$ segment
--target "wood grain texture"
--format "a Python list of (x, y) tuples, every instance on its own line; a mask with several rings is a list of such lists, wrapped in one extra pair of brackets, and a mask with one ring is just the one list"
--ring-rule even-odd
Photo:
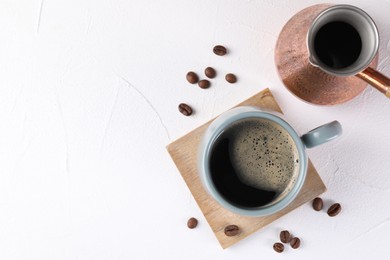
[[(182, 137), (168, 145), (167, 149), (182, 176), (218, 240), (220, 244), (224, 249), (234, 244), (301, 205), (313, 199), (324, 192), (326, 188), (323, 182), (309, 159), (308, 173), (304, 184), (300, 192), (294, 201), (287, 207), (274, 215), (262, 217), (251, 217), (243, 216), (233, 213), (219, 205), (205, 190), (199, 177), (197, 167), (197, 160), (198, 148), (203, 134), (206, 129), (212, 120), (199, 127)], [(275, 111), (282, 112), (269, 89), (266, 89), (236, 106), (251, 105), (271, 109)], [(239, 225), (241, 232), (239, 235), (232, 237), (225, 236), (224, 231), (225, 226), (232, 224)]]

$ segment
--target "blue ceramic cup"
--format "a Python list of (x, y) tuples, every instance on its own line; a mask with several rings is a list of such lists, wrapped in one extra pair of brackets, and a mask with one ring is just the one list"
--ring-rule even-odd
[[(207, 129), (201, 142), (198, 157), (198, 170), (204, 186), (208, 193), (221, 205), (225, 208), (237, 214), (249, 216), (262, 216), (274, 214), (289, 205), (297, 196), (304, 183), (307, 172), (308, 164), (308, 159), (306, 149), (317, 146), (334, 139), (342, 134), (342, 128), (339, 122), (335, 121), (325, 124), (314, 129), (303, 135), (299, 135), (290, 124), (285, 121), (282, 114), (257, 107), (245, 106), (241, 106), (230, 110), (222, 114), (211, 123)], [(284, 129), (292, 139), (298, 153), (299, 163), (297, 172), (294, 176), (294, 180), (287, 190), (283, 192), (272, 200), (271, 202), (259, 207), (249, 207), (234, 203), (221, 193), (219, 191), (215, 182), (211, 175), (210, 162), (213, 149), (219, 136), (230, 126), (239, 121), (245, 119), (263, 119), (271, 121)]]

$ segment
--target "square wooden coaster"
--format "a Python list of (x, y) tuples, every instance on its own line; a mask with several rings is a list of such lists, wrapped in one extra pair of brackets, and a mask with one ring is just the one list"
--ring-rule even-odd
[[(291, 211), (301, 205), (311, 200), (327, 190), (317, 171), (309, 159), (308, 173), (304, 184), (300, 192), (294, 201), (287, 207), (281, 211), (273, 215), (262, 217), (251, 217), (243, 216), (233, 213), (219, 205), (205, 190), (199, 177), (197, 167), (197, 155), (199, 145), (204, 132), (212, 120), (199, 127), (182, 137), (168, 145), (167, 149), (178, 169), (200, 208), (218, 240), (220, 244), (224, 249), (236, 243), (263, 227)], [(269, 89), (266, 89), (243, 102), (237, 106), (251, 105), (271, 109), (275, 111), (282, 112)], [(238, 236), (229, 237), (224, 234), (224, 227), (231, 224), (239, 225), (241, 232)]]

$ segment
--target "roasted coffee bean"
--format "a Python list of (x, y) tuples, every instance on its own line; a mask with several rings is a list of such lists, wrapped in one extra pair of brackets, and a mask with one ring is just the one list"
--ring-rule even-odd
[(295, 238), (292, 238), (290, 242), (290, 246), (294, 249), (296, 249), (300, 247), (300, 239), (297, 237), (293, 237)]
[(276, 252), (281, 253), (284, 251), (284, 245), (281, 243), (278, 242), (274, 244), (273, 247), (273, 248)]
[(210, 86), (210, 82), (208, 80), (204, 79), (202, 80), (201, 80), (198, 82), (198, 86), (203, 89), (209, 88)]
[(318, 197), (314, 199), (312, 203), (312, 206), (315, 211), (320, 211), (323, 207), (323, 200), (320, 198)]
[(285, 230), (281, 231), (280, 236), (280, 238), (281, 242), (285, 243), (289, 243), (291, 239), (291, 236), (289, 232), (290, 231)]
[(198, 220), (196, 218), (192, 217), (187, 221), (187, 227), (191, 229), (195, 228), (198, 224)]
[(186, 78), (189, 83), (193, 84), (197, 83), (199, 79), (196, 73), (191, 71), (187, 73)]
[(236, 225), (229, 225), (225, 227), (224, 232), (226, 236), (236, 236), (239, 232), (240, 230), (238, 226)]
[(226, 74), (225, 78), (227, 82), (231, 83), (235, 83), (237, 80), (236, 76), (234, 74), (230, 73), (228, 74)]
[(211, 67), (207, 67), (205, 70), (205, 75), (209, 78), (214, 78), (216, 76), (216, 72), (215, 69), (214, 69)]
[(338, 203), (333, 204), (328, 210), (327, 213), (330, 217), (333, 217), (339, 214), (341, 210), (341, 205)]
[(220, 56), (224, 56), (227, 52), (226, 48), (224, 46), (220, 45), (216, 45), (213, 49), (213, 51), (216, 55)]
[(188, 105), (184, 103), (180, 103), (182, 104), (179, 104), (178, 108), (181, 113), (186, 116), (190, 116), (192, 113), (192, 108)]

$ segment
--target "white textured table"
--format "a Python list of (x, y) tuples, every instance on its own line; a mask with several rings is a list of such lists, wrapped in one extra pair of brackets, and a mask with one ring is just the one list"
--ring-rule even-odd
[[(290, 17), (300, 10), (320, 1), (148, 1), (2, 0), (0, 7), (0, 259), (271, 259), (275, 258), (306, 259), (337, 257), (348, 259), (389, 259), (388, 241), (390, 230), (390, 101), (370, 88), (351, 102), (334, 107), (311, 106), (298, 100), (284, 88), (277, 75), (273, 61), (274, 48), (278, 33)], [(165, 148), (167, 144), (265, 87), (269, 87), (292, 125), (304, 132), (320, 124), (336, 119), (344, 125), (344, 136), (332, 143), (308, 152), (328, 188), (323, 197), (327, 207), (335, 200), (343, 205), (343, 212), (335, 218), (313, 211), (308, 203), (229, 249), (221, 249)], [(361, 7), (373, 17), (379, 28), (381, 39), (379, 70), (390, 76), (390, 21), (388, 17), (390, 1), (342, 1)], [(203, 90), (184, 81), (186, 72), (192, 69), (200, 74), (206, 66), (213, 66), (219, 73), (209, 89)], [(295, 250), (289, 248), (280, 256), (271, 249), (281, 229), (287, 229), (302, 239), (302, 248)], [(184, 117), (176, 110), (179, 102), (187, 102), (197, 111), (192, 117)], [(223, 44), (231, 50), (230, 55), (223, 57), (214, 56), (211, 50), (215, 44)], [(233, 71), (239, 78), (238, 84), (228, 85), (222, 75)], [(197, 229), (187, 230), (186, 221), (192, 216), (198, 217), (200, 223)]]

